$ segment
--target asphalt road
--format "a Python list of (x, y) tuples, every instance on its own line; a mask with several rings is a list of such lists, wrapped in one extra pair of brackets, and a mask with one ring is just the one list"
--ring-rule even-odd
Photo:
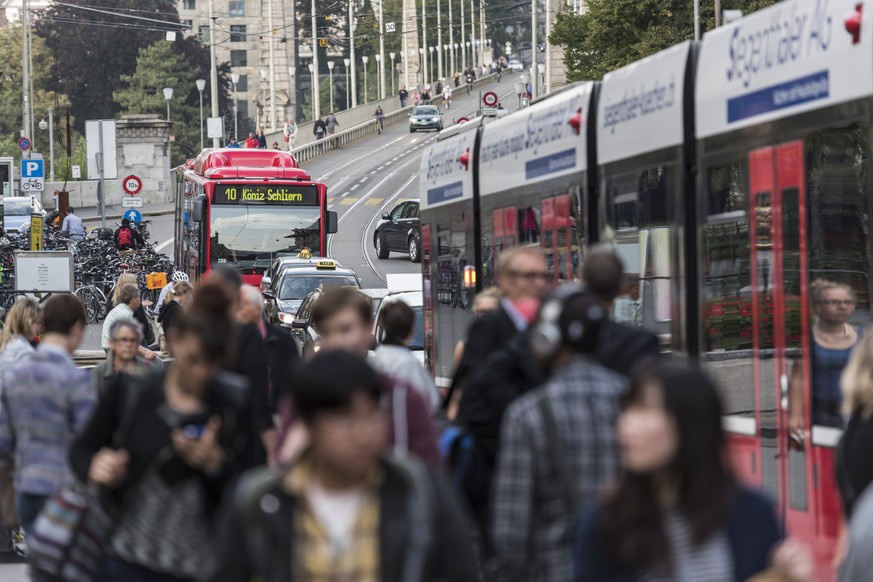
[[(411, 263), (406, 254), (394, 253), (386, 260), (377, 259), (373, 246), (373, 232), (382, 214), (401, 201), (418, 199), (418, 177), (423, 149), (437, 137), (435, 133), (409, 133), (407, 124), (401, 122), (388, 127), (382, 135), (376, 135), (304, 163), (303, 167), (316, 179), (328, 185), (329, 207), (339, 213), (339, 230), (329, 241), (329, 254), (357, 273), (365, 287), (385, 287), (388, 274), (420, 273), (420, 265)], [(173, 238), (173, 215), (151, 217), (151, 239), (161, 253), (172, 254)], [(462, 88), (454, 92), (452, 109), (443, 112), (446, 128), (456, 118), (473, 116), (479, 93), (468, 96)], [(512, 82), (508, 79), (483, 87), (481, 91), (496, 91), (504, 105), (510, 111), (516, 109), (516, 99)], [(5, 582), (27, 582), (26, 569), (23, 565), (0, 564), (0, 581)], [(88, 326), (83, 349), (99, 349), (102, 323)], [(97, 226), (99, 221), (89, 222), (87, 226)], [(114, 220), (109, 220), (108, 226), (114, 227)]]

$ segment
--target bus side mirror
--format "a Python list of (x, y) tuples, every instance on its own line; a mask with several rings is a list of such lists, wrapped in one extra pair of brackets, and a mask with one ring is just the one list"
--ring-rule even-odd
[(205, 222), (206, 218), (206, 205), (207, 199), (204, 193), (196, 196), (193, 202), (193, 206), (191, 216), (192, 220), (197, 223)]
[(326, 234), (334, 234), (338, 232), (338, 216), (336, 211), (328, 211), (326, 214), (327, 223)]

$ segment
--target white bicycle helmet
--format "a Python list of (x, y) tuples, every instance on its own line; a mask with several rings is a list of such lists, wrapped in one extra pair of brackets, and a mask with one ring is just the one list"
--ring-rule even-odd
[(181, 282), (185, 281), (185, 282), (189, 281), (189, 277), (187, 273), (180, 271), (175, 271), (172, 276), (172, 282)]

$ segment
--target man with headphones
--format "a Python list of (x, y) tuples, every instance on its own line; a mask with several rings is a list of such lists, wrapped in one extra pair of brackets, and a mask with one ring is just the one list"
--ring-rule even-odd
[(556, 582), (574, 579), (571, 546), (574, 517), (579, 506), (594, 499), (602, 487), (612, 482), (617, 475), (619, 455), (614, 426), (620, 412), (620, 400), (627, 390), (627, 379), (598, 363), (594, 357), (601, 329), (609, 317), (601, 298), (579, 285), (568, 284), (556, 289), (544, 302), (534, 325), (529, 332), (530, 351), (549, 373), (549, 378), (542, 387), (529, 392), (510, 405), (503, 420), (492, 489), (491, 536), (495, 556), (493, 567), (495, 580)]

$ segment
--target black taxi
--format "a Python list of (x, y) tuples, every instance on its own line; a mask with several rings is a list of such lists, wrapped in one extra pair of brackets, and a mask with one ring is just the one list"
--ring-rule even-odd
[(334, 259), (318, 259), (314, 264), (285, 270), (270, 282), (270, 286), (263, 291), (266, 317), (272, 323), (291, 328), (297, 312), (305, 298), (314, 290), (324, 290), (334, 287), (352, 287), (361, 288), (361, 282), (355, 273), (350, 269), (342, 267)]

